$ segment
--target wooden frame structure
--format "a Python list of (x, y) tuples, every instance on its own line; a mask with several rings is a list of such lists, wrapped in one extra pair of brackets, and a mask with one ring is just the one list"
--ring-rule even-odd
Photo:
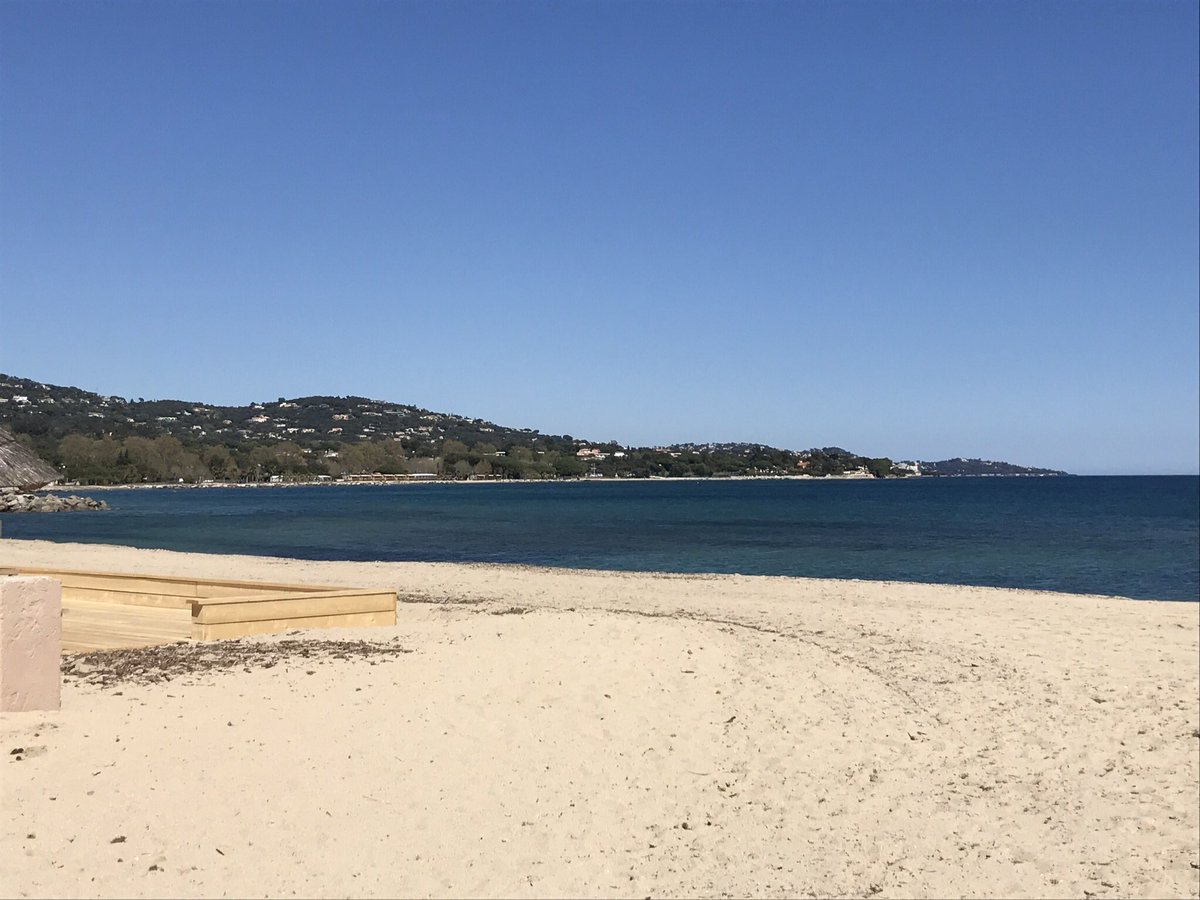
[(19, 574), (51, 577), (62, 583), (62, 640), (64, 653), (154, 645), (184, 640), (204, 641), (305, 628), (394, 625), (396, 620), (396, 592), (382, 589), (353, 589), (308, 585), (287, 585), (253, 582), (18, 567)]

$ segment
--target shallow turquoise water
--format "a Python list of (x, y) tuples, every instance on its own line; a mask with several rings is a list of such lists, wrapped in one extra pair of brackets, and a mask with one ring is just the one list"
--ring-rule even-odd
[(0, 515), (4, 537), (111, 543), (202, 552), (230, 552), (315, 559), (483, 561), (601, 569), (789, 575), (977, 584), (1195, 601), (1200, 597), (1200, 477), (974, 478), (877, 481), (661, 481), (451, 484), (193, 490), (128, 490), (95, 492), (113, 507), (106, 513)]

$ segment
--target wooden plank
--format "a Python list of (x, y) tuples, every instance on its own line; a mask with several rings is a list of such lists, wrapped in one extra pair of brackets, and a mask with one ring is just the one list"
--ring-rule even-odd
[(111, 590), (166, 595), (172, 595), (191, 598), (197, 596), (198, 583), (194, 581), (183, 582), (137, 576), (121, 576), (47, 571), (34, 573), (26, 571), (30, 574), (45, 575), (59, 580), (65, 588), (92, 590)]
[(260, 603), (296, 599), (385, 594), (395, 598), (395, 592), (387, 589), (375, 588), (368, 589), (358, 588), (331, 588), (316, 592), (297, 592), (290, 590), (277, 590), (270, 586), (263, 586), (264, 590), (252, 595), (220, 597), (207, 596), (195, 598), (192, 604), (207, 607), (218, 607), (224, 605), (237, 605), (247, 603)]
[(213, 639), (308, 628), (381, 626), (395, 624), (395, 591), (282, 584), (38, 568), (15, 567), (20, 574), (52, 576), (63, 584), (63, 652), (77, 652), (170, 643), (189, 638)]
[(176, 632), (185, 625), (184, 631), (190, 631), (191, 616), (182, 610), (157, 609), (146, 607), (115, 607), (111, 605), (70, 604), (63, 607), (64, 628), (75, 623), (95, 623), (107, 630), (123, 627), (142, 630)]
[(163, 608), (186, 609), (190, 610), (194, 597), (114, 590), (104, 590), (97, 588), (82, 588), (63, 585), (62, 594), (64, 600), (77, 599), (82, 601), (97, 602), (119, 605), (145, 606)]
[(339, 590), (339, 588), (326, 586), (294, 586), (265, 583), (246, 585), (227, 585), (211, 583), (204, 583), (202, 593), (198, 595), (207, 599), (236, 598), (268, 593), (307, 594)]
[(170, 643), (189, 638), (191, 633), (190, 612), (182, 609), (164, 609), (149, 607), (125, 606), (76, 600), (68, 600), (63, 603), (62, 636), (64, 651), (77, 652), (96, 649), (110, 649)]
[(192, 620), (199, 624), (213, 624), (347, 614), (394, 610), (396, 602), (395, 593), (386, 592), (343, 592), (304, 596), (291, 596), (269, 595), (276, 599), (247, 598), (244, 602), (214, 604), (200, 599), (191, 602)]
[[(189, 586), (224, 589), (246, 589), (252, 592), (271, 591), (294, 591), (303, 592), (339, 590), (337, 586), (283, 584), (267, 582), (156, 575), (122, 573), (15, 566), (19, 573), (31, 575), (45, 575), (63, 581), (69, 580), (82, 586), (103, 586), (86, 584), (87, 579), (137, 580), (155, 583), (150, 593), (168, 593), (170, 585), (177, 585), (185, 592)], [(129, 585), (122, 585), (124, 589), (129, 589)]]
[(193, 639), (204, 640), (228, 639), (258, 634), (274, 633), (296, 629), (339, 627), (365, 627), (395, 625), (395, 609), (388, 612), (381, 611), (343, 615), (334, 615), (214, 624), (193, 624), (191, 632)]
[(394, 591), (383, 589), (336, 589), (317, 593), (296, 593), (288, 591), (275, 591), (241, 597), (210, 597), (196, 598), (191, 601), (192, 606), (215, 609), (224, 606), (236, 606), (284, 601), (314, 600), (362, 596), (387, 596), (394, 601), (397, 595)]

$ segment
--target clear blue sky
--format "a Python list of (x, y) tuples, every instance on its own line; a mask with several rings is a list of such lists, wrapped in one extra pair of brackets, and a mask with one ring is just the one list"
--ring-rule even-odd
[(114, 394), (238, 403), (317, 393), (359, 394), (559, 433), (638, 444), (741, 439), (800, 449), (833, 444), (892, 458), (980, 456), (1086, 472), (1196, 472), (1200, 466), (1200, 178), (1197, 2), (1061, 3), (695, 3), (13, 2), (0, 3), (0, 371)]

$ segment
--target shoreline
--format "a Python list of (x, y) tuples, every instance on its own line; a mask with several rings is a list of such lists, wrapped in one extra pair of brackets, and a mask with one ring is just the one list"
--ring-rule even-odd
[(86, 664), (65, 682), (62, 712), (0, 717), (0, 750), (23, 749), (0, 780), (0, 822), (0, 894), (39, 896), (283, 895), (332, 896), (1024, 896), (1199, 896), (1200, 884), (1200, 621), (1195, 607), (1176, 603), (1003, 589), (759, 576), (628, 573), (481, 564), (316, 562), (7, 539), (0, 542), (0, 564), (395, 588), (399, 594), (396, 627), (312, 630), (252, 640), (270, 649), (234, 653), (172, 645), (173, 673), (137, 681)]
[[(182, 564), (199, 576), (212, 575), (206, 565), (195, 566), (196, 559), (235, 560), (242, 566), (260, 565), (271, 570), (288, 566), (337, 568), (342, 567), (443, 567), (448, 571), (456, 567), (474, 571), (481, 569), (563, 575), (619, 576), (708, 580), (719, 579), (757, 579), (820, 585), (876, 585), (915, 589), (986, 591), (1027, 595), (1151, 604), (1200, 605), (1200, 597), (1187, 598), (1133, 597), (1122, 594), (1056, 590), (966, 583), (911, 581), (892, 579), (851, 578), (708, 571), (699, 572), (656, 570), (616, 569), (468, 560), (388, 560), (320, 559), (262, 554), (232, 554), (213, 551), (181, 550), (94, 542), (6, 537), (0, 534), (0, 564), (5, 560), (5, 547), (15, 548), (17, 556), (23, 558), (27, 552), (39, 559), (55, 556), (60, 550), (84, 558), (106, 558), (113, 552), (129, 551), (140, 554), (156, 554), (162, 565)], [(157, 563), (150, 573), (168, 575), (173, 573), (159, 568)]]
[[(146, 483), (111, 485), (96, 485), (58, 484), (38, 489), (46, 492), (138, 489), (139, 490), (267, 488), (332, 487), (387, 487), (429, 485), (524, 485), (626, 483), (765, 481), (901, 481), (907, 479), (852, 476), (833, 476), (819, 477), (803, 475), (775, 475), (771, 476), (684, 477), (608, 478), (501, 479), (487, 478), (450, 479), (438, 478), (408, 478), (343, 481), (336, 480), (316, 481), (246, 482)], [(977, 476), (982, 477), (1011, 477), (1007, 476)]]
[[(238, 578), (267, 581), (284, 579), (337, 587), (396, 588), (401, 603), (469, 603), (523, 601), (555, 609), (558, 605), (541, 599), (549, 586), (560, 583), (662, 585), (668, 583), (682, 591), (691, 588), (706, 594), (757, 592), (772, 599), (817, 598), (858, 595), (891, 598), (908, 604), (932, 599), (1017, 608), (1044, 603), (1092, 608), (1110, 605), (1175, 609), (1194, 619), (1200, 633), (1200, 608), (1195, 600), (1141, 599), (1119, 595), (980, 585), (876, 579), (846, 579), (742, 573), (645, 571), (545, 566), (518, 563), (400, 560), (320, 560), (278, 556), (187, 551), (113, 544), (6, 538), (0, 539), (0, 567), (28, 567), (127, 572), (137, 574), (225, 579), (229, 570), (251, 573)], [(624, 612), (647, 604), (611, 606), (589, 602), (585, 607)], [(102, 568), (121, 564), (130, 568)]]
[(948, 475), (929, 475), (876, 478), (872, 476), (852, 475), (813, 476), (809, 475), (737, 475), (708, 477), (688, 476), (675, 477), (655, 476), (644, 478), (601, 477), (591, 478), (514, 479), (478, 478), (456, 479), (434, 478), (400, 478), (393, 480), (242, 482), (166, 482), (101, 485), (57, 484), (37, 489), (48, 492), (165, 489), (281, 488), (310, 487), (385, 487), (423, 485), (515, 485), (644, 483), (773, 481), (832, 482), (901, 482), (934, 481), (949, 479), (1026, 479), (1096, 477), (1195, 477), (1191, 476), (1080, 476), (1070, 473), (1061, 475), (1013, 474)]
[(42, 566), (45, 559), (65, 555), (84, 559), (103, 558), (121, 558), (126, 552), (146, 574), (170, 575), (176, 573), (172, 566), (184, 565), (190, 574), (213, 574), (232, 562), (240, 567), (260, 565), (272, 569), (291, 566), (307, 569), (355, 567), (413, 569), (429, 567), (438, 570), (496, 570), (505, 572), (557, 576), (573, 573), (593, 577), (624, 577), (707, 581), (751, 579), (814, 586), (836, 586), (871, 585), (916, 589), (980, 591), (1063, 598), (1126, 602), (1140, 604), (1176, 604), (1197, 602), (1188, 600), (1142, 599), (1119, 595), (982, 585), (858, 578), (847, 579), (786, 575), (610, 569), (473, 561), (312, 559), (298, 557), (175, 550), (167, 548), (145, 548), (132, 545), (0, 537), (0, 564), (11, 558), (31, 566)]

